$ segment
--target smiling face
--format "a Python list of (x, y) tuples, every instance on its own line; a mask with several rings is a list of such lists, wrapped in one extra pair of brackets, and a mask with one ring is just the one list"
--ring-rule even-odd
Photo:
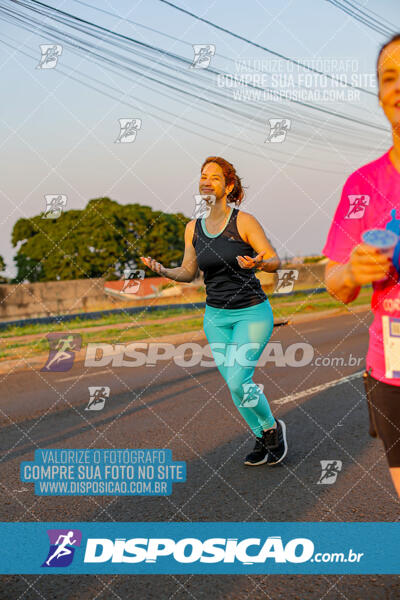
[(396, 41), (389, 44), (382, 52), (379, 58), (378, 67), (379, 91), (379, 98), (381, 102), (383, 110), (393, 129), (400, 133), (400, 41)]
[(216, 163), (210, 162), (205, 165), (202, 171), (199, 184), (199, 188), (200, 194), (214, 194), (217, 200), (219, 200), (230, 193), (234, 187), (233, 184), (227, 185), (225, 183), (225, 177), (222, 168)]

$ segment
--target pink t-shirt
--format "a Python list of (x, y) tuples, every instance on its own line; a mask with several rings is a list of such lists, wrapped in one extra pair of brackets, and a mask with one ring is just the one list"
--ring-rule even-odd
[[(389, 150), (383, 156), (360, 168), (349, 176), (343, 188), (341, 198), (333, 219), (323, 251), (324, 255), (335, 262), (344, 263), (349, 261), (352, 249), (358, 244), (362, 242), (361, 235), (365, 230), (375, 228), (387, 228), (400, 234), (400, 174), (390, 161)], [(369, 347), (366, 359), (366, 365), (373, 377), (388, 384), (400, 386), (400, 378), (386, 378), (382, 330), (382, 315), (400, 318), (400, 283), (396, 269), (393, 276), (383, 282), (374, 282), (371, 307), (375, 317), (369, 331)]]

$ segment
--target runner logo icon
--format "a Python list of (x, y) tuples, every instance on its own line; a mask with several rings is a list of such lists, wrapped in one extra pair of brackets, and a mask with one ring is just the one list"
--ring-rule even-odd
[(369, 204), (370, 198), (368, 195), (364, 195), (348, 195), (349, 204), (348, 211), (344, 218), (347, 219), (359, 219), (363, 218), (366, 208)]
[(56, 333), (50, 333), (46, 336), (50, 347), (49, 356), (44, 366), (40, 371), (64, 372), (69, 370), (72, 368), (75, 356), (75, 351), (79, 351), (81, 347), (82, 341), (80, 334)]
[(41, 567), (68, 567), (72, 562), (74, 557), (75, 549), (81, 545), (82, 533), (80, 530), (56, 529), (46, 530), (49, 537), (50, 545), (47, 557)]
[(211, 59), (215, 54), (216, 49), (215, 45), (211, 44), (193, 44), (194, 56), (193, 62), (190, 66), (190, 68), (204, 69), (208, 67), (210, 63)]
[(108, 399), (110, 394), (110, 388), (106, 386), (88, 386), (90, 397), (87, 407), (84, 409), (87, 410), (98, 411), (103, 409), (105, 404), (106, 399)]
[(321, 471), (322, 470), (320, 478), (316, 484), (331, 484), (335, 483), (338, 475), (342, 468), (342, 461), (338, 460), (320, 460), (321, 467)]

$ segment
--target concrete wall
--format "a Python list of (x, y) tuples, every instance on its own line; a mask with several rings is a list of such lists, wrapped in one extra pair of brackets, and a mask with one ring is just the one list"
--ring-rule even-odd
[[(130, 306), (141, 306), (149, 304), (158, 304), (187, 302), (204, 300), (205, 296), (199, 297), (198, 287), (202, 285), (201, 278), (191, 284), (181, 284), (182, 291), (179, 295), (149, 299), (126, 301), (122, 301), (106, 295), (103, 290), (104, 279), (83, 279), (78, 280), (54, 282), (15, 284), (0, 284), (0, 320), (12, 320), (33, 317), (85, 312)], [(297, 265), (292, 268), (299, 270), (299, 278), (294, 288), (299, 287), (323, 287), (324, 265), (317, 265), (301, 266)], [(266, 293), (273, 293), (277, 279), (277, 275), (260, 272), (258, 276)]]
[[(5, 284), (0, 284), (0, 321), (13, 320), (63, 314), (69, 314), (133, 306), (139, 306), (167, 304), (195, 301), (202, 301), (198, 293), (197, 288), (202, 285), (202, 280), (189, 284), (181, 284), (177, 286), (177, 296), (170, 296), (171, 290), (165, 290), (159, 298), (141, 299), (128, 300), (115, 298), (104, 293), (104, 279), (84, 279), (78, 280), (38, 283), (26, 283), (17, 285)], [(161, 278), (157, 277), (155, 281), (159, 282)]]
[[(299, 275), (294, 287), (294, 289), (320, 287), (325, 287), (324, 280), (325, 264), (312, 264), (301, 265), (285, 266), (284, 269), (298, 270)], [(273, 274), (261, 272), (256, 276), (258, 276), (266, 293), (273, 293), (274, 290), (278, 281), (278, 277), (277, 274)]]
[(66, 313), (83, 312), (97, 309), (106, 299), (103, 290), (103, 279), (88, 279), (86, 280), (78, 280), (55, 282), (12, 284), (0, 284), (0, 319), (4, 320)]

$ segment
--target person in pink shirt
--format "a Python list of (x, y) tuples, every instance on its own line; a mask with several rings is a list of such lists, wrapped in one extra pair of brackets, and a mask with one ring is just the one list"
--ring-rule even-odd
[(325, 281), (328, 290), (332, 296), (347, 304), (356, 299), (362, 285), (373, 284), (372, 308), (374, 319), (369, 331), (369, 345), (364, 376), (370, 414), (370, 433), (379, 437), (383, 443), (392, 479), (398, 495), (400, 496), (400, 291), (399, 270), (400, 237), (396, 241), (393, 255), (364, 242), (361, 235), (369, 229), (382, 229), (390, 231), (400, 236), (400, 33), (390, 39), (380, 50), (377, 63), (379, 102), (392, 128), (393, 145), (385, 154), (351, 174), (345, 183), (323, 252), (330, 259), (326, 267)]

